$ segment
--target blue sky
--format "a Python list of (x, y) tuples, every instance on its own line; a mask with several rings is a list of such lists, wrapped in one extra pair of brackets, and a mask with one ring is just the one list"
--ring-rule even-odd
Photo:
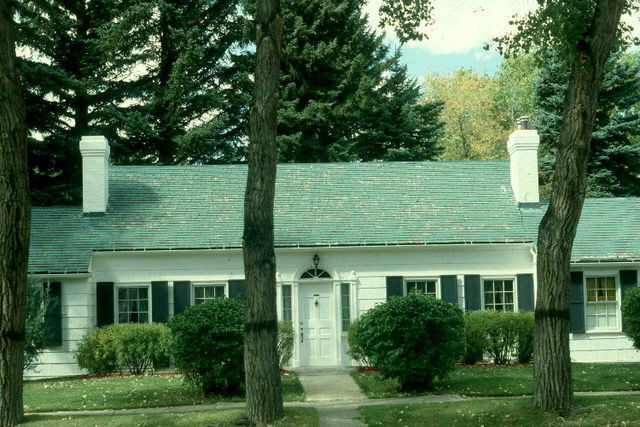
[[(509, 31), (509, 20), (515, 14), (524, 15), (538, 4), (535, 0), (433, 0), (434, 8), (434, 24), (426, 29), (429, 39), (418, 42), (410, 42), (402, 48), (403, 58), (408, 67), (409, 73), (420, 81), (424, 75), (430, 72), (449, 73), (463, 66), (470, 67), (481, 73), (493, 74), (501, 62), (501, 56), (494, 50), (484, 51), (483, 46), (494, 38)], [(371, 26), (378, 27), (378, 11), (382, 0), (369, 0), (365, 11), (369, 16)], [(386, 29), (388, 42), (394, 46), (398, 43), (391, 30)]]
[[(501, 61), (500, 55), (493, 49), (487, 51), (482, 48), (495, 37), (503, 35), (512, 30), (509, 21), (514, 15), (523, 16), (538, 6), (536, 0), (432, 0), (434, 23), (424, 30), (428, 36), (427, 40), (410, 42), (402, 48), (404, 62), (407, 64), (409, 73), (420, 81), (428, 72), (449, 73), (463, 66), (472, 68), (480, 73), (493, 74), (498, 68)], [(378, 10), (383, 0), (368, 0), (364, 12), (368, 14), (370, 24), (375, 28), (379, 28)], [(637, 17), (626, 16), (622, 19), (635, 28), (633, 36), (640, 37), (640, 21)], [(388, 42), (392, 45), (399, 45), (391, 29), (380, 29), (386, 32)]]

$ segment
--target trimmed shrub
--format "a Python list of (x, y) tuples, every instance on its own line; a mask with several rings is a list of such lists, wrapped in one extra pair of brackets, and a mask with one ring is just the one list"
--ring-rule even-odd
[(395, 297), (371, 309), (359, 318), (359, 324), (354, 330), (356, 341), (360, 347), (363, 355), (387, 378), (397, 378), (404, 389), (430, 389), (434, 379), (444, 377), (453, 370), (455, 361), (462, 353), (464, 346), (464, 323), (461, 310), (453, 305), (418, 292), (414, 292), (405, 297)]
[(124, 372), (136, 375), (145, 374), (151, 371), (168, 365), (171, 337), (170, 329), (166, 325), (160, 324), (149, 324), (127, 323), (105, 326), (88, 333), (81, 341), (76, 351), (76, 359), (80, 367), (95, 375), (106, 375), (118, 372)]
[(278, 323), (278, 332), (277, 349), (279, 360), (279, 368), (282, 370), (288, 365), (293, 355), (294, 339), (294, 330), (291, 322), (282, 321)]
[(80, 368), (87, 370), (91, 375), (106, 375), (115, 373), (118, 369), (116, 350), (116, 330), (112, 327), (116, 325), (113, 325), (96, 329), (87, 333), (80, 342), (77, 348), (75, 356)]
[(517, 359), (519, 363), (530, 363), (533, 358), (534, 327), (535, 325), (534, 316), (534, 312), (516, 312), (518, 323), (517, 354)]
[(130, 373), (136, 375), (144, 374), (160, 367), (165, 367), (168, 363), (171, 341), (171, 331), (166, 325), (157, 323), (147, 324), (129, 323), (110, 326), (116, 330), (116, 341), (115, 339), (117, 364), (121, 371)]
[(242, 301), (226, 298), (216, 298), (205, 303), (190, 307), (169, 321), (169, 326), (173, 333), (174, 340), (173, 349), (173, 358), (176, 368), (186, 375), (187, 380), (200, 387), (205, 394), (229, 394), (237, 392), (241, 389), (244, 379), (243, 344), (244, 318), (244, 307)]
[(527, 363), (531, 361), (533, 350), (533, 329), (534, 325), (533, 312), (509, 312), (490, 310), (485, 311), (473, 311), (465, 314), (465, 329), (466, 344), (465, 363), (474, 363), (482, 359), (484, 354), (488, 354), (495, 364), (505, 364), (510, 362), (513, 357), (517, 358), (520, 363)]
[(351, 322), (348, 331), (348, 347), (349, 345), (348, 353), (351, 358), (357, 362), (362, 366), (371, 366), (371, 365), (366, 355), (364, 354), (362, 346), (359, 341), (361, 335), (358, 330), (361, 326), (360, 318), (356, 320)]
[(640, 287), (636, 287), (627, 291), (622, 302), (622, 314), (625, 324), (624, 332), (632, 341), (635, 348), (640, 350)]
[(465, 330), (465, 344), (464, 363), (469, 364), (474, 364), (484, 359), (484, 355), (487, 344), (487, 334), (484, 320), (482, 317), (482, 311), (471, 311), (464, 314)]

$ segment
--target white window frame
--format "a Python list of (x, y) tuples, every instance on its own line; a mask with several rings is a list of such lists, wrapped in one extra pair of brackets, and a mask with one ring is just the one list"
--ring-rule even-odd
[[(583, 305), (584, 309), (584, 321), (585, 333), (604, 332), (619, 332), (622, 330), (621, 321), (621, 288), (619, 274), (612, 272), (600, 272), (593, 274), (588, 274), (584, 271), (583, 276), (583, 283), (584, 301)], [(605, 278), (608, 277), (614, 277), (615, 285), (616, 298), (615, 302), (616, 326), (588, 328), (587, 317), (588, 316), (587, 309), (588, 305), (597, 305), (598, 302), (588, 302), (587, 283), (587, 279), (592, 278)], [(606, 302), (604, 304), (610, 304), (614, 302)]]
[(436, 277), (426, 277), (404, 277), (403, 284), (403, 293), (405, 296), (408, 295), (408, 289), (407, 282), (419, 282), (423, 281), (424, 282), (435, 281), (435, 299), (441, 299), (441, 286), (440, 279)]
[[(485, 292), (484, 288), (485, 281), (503, 281), (508, 280), (512, 282), (513, 302), (513, 311), (515, 314), (519, 309), (518, 305), (517, 284), (517, 278), (514, 276), (504, 276), (496, 277), (489, 276), (485, 277), (481, 277), (481, 304), (482, 310), (487, 310), (485, 307)], [(509, 312), (511, 311), (502, 310), (501, 311)]]
[[(119, 300), (118, 293), (119, 289), (142, 288), (147, 288), (148, 320), (146, 323), (152, 323), (153, 316), (152, 307), (153, 296), (152, 293), (152, 287), (150, 283), (125, 283), (123, 284), (115, 284), (114, 287), (114, 324), (120, 324), (119, 317)], [(135, 323), (133, 322), (125, 322), (128, 323)], [(136, 323), (142, 323), (141, 321)]]
[(191, 306), (196, 305), (196, 299), (195, 292), (196, 288), (207, 287), (223, 287), (224, 298), (228, 298), (229, 294), (228, 286), (228, 282), (218, 281), (196, 281), (191, 283), (190, 302)]

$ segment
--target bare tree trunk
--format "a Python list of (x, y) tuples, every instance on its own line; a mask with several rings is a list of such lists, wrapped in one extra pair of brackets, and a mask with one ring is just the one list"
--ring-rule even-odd
[(279, 8), (278, 0), (257, 0), (256, 24), (257, 46), (254, 103), (250, 112), (249, 127), (249, 162), (245, 202), (243, 248), (246, 285), (245, 332), (244, 350), (245, 355), (247, 415), (250, 421), (259, 425), (266, 425), (283, 417), (282, 389), (276, 348), (277, 330), (273, 205), (274, 206), (277, 148), (276, 137), (280, 59), (280, 43), (282, 28), (282, 21), (278, 14)]
[(566, 100), (563, 121), (554, 173), (550, 203), (539, 229), (538, 246), (538, 284), (535, 316), (534, 383), (534, 406), (549, 411), (569, 411), (574, 404), (569, 347), (569, 317), (570, 265), (571, 251), (585, 196), (587, 163), (589, 156), (592, 130), (604, 65), (611, 49), (625, 0), (599, 0), (590, 26), (578, 43)]
[(23, 414), (22, 382), (23, 366), (24, 320), (29, 238), (30, 205), (28, 177), (25, 112), (20, 83), (16, 64), (13, 16), (13, 6), (11, 0), (0, 0), (0, 426), (12, 426), (20, 422)]

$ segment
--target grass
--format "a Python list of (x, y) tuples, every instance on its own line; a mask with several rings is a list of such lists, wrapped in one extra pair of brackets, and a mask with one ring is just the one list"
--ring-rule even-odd
[[(430, 392), (404, 392), (400, 390), (400, 384), (395, 380), (384, 379), (378, 372), (354, 373), (353, 377), (367, 396), (373, 398), (402, 397), (423, 394), (458, 394), (466, 396), (514, 396), (531, 395), (533, 391), (532, 377), (533, 369), (531, 365), (503, 366), (489, 365), (476, 365), (472, 366), (459, 366), (446, 380), (434, 382), (434, 389)], [(640, 390), (640, 364), (572, 364), (572, 373), (575, 391), (623, 391)]]
[[(154, 375), (150, 376), (136, 376), (93, 378), (79, 378), (33, 381), (24, 383), (24, 392), (25, 412), (48, 412), (70, 410), (87, 410), (120, 409), (201, 404), (222, 401), (244, 401), (244, 396), (225, 397), (217, 396), (206, 396), (197, 388), (186, 384), (181, 375)], [(282, 381), (285, 401), (304, 401), (304, 391), (296, 375), (282, 375)]]
[[(193, 412), (146, 414), (113, 415), (69, 416), (64, 417), (56, 416), (33, 415), (27, 416), (21, 425), (36, 426), (56, 426), (60, 425), (71, 426), (164, 426), (198, 426), (211, 425), (222, 426), (235, 425), (234, 421), (243, 415), (243, 409), (221, 409)], [(289, 427), (299, 426), (304, 427), (318, 427), (318, 414), (314, 408), (289, 408), (285, 410), (286, 418), (282, 421), (275, 424), (276, 426)]]
[(564, 417), (534, 409), (529, 398), (488, 399), (460, 402), (434, 403), (407, 405), (391, 405), (364, 407), (358, 408), (368, 426), (384, 425), (389, 426), (541, 426), (571, 425), (590, 426), (631, 425), (636, 426), (640, 425), (640, 396), (590, 396), (576, 398), (576, 404), (584, 409), (578, 413)]

